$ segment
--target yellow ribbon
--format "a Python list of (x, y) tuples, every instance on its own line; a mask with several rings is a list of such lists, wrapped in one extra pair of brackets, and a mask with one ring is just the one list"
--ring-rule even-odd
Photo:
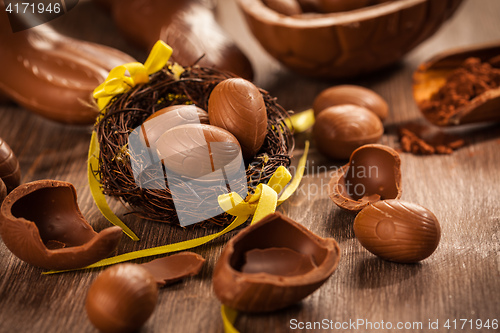
[(286, 125), (291, 129), (293, 129), (295, 133), (300, 133), (305, 131), (313, 126), (315, 122), (315, 118), (313, 109), (308, 109), (308, 110), (292, 115), (291, 117), (285, 120)]
[[(149, 82), (149, 75), (160, 71), (167, 63), (172, 53), (172, 48), (162, 41), (157, 41), (153, 47), (144, 65), (138, 62), (133, 62), (118, 66), (111, 70), (106, 80), (95, 89), (92, 96), (97, 100), (98, 107), (101, 110), (107, 105), (112, 98), (118, 94), (124, 93), (136, 85), (141, 83), (145, 83)], [(126, 75), (128, 72), (129, 76)]]

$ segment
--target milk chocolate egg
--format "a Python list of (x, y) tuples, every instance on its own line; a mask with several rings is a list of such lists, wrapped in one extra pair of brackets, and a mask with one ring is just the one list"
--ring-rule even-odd
[(400, 171), (401, 160), (398, 153), (393, 149), (383, 145), (375, 144), (371, 144), (360, 147), (351, 155), (349, 163), (338, 170), (332, 177), (329, 183), (329, 194), (332, 201), (340, 207), (344, 209), (357, 212), (367, 206), (380, 200), (391, 199), (398, 199), (401, 195), (401, 169)]
[(240, 147), (238, 141), (232, 134), (225, 130), (216, 126), (201, 124), (188, 124), (175, 127), (164, 133), (158, 140), (156, 144), (158, 154), (167, 169), (179, 175), (193, 178), (197, 178), (208, 175), (216, 170), (224, 168), (227, 175), (231, 174), (240, 169), (242, 161)]
[(380, 120), (376, 115), (365, 108), (359, 106), (346, 104), (347, 105), (332, 106), (322, 111), (318, 116), (313, 127), (313, 135), (316, 146), (320, 152), (329, 157), (335, 159), (348, 159), (352, 152), (359, 147), (366, 144), (375, 143), (379, 141), (383, 133), (384, 129)]
[(215, 267), (213, 279), (213, 285), (216, 296), (222, 303), (240, 311), (253, 312), (266, 312), (284, 308), (302, 300), (321, 286), (334, 272), (340, 259), (340, 250), (336, 241), (331, 238), (323, 238), (316, 235), (303, 226), (286, 217), (279, 213), (274, 213), (247, 227), (229, 241), (225, 247)]
[(435, 250), (439, 244), (441, 231), (439, 223), (435, 215), (427, 209), (419, 205), (413, 203), (397, 200), (383, 200), (375, 203), (364, 208), (356, 217), (354, 223), (354, 231), (356, 236), (362, 245), (369, 251), (383, 259), (401, 263), (412, 263), (420, 261), (430, 256)]
[(331, 106), (347, 104), (351, 104), (364, 107), (377, 115), (382, 121), (386, 119), (388, 115), (388, 110), (389, 110), (387, 102), (378, 94), (371, 90), (364, 87), (352, 85), (341, 85), (337, 86), (334, 86), (324, 90), (316, 97), (313, 103), (313, 108), (316, 118), (320, 112)]
[(265, 140), (267, 133), (267, 113), (265, 103), (259, 89), (249, 81), (239, 78), (232, 78), (220, 82), (213, 90), (210, 95), (208, 103), (208, 109), (210, 124), (216, 126), (223, 128), (232, 133), (238, 140), (241, 146), (244, 159), (252, 158), (258, 152)]
[(87, 295), (85, 307), (89, 318), (93, 325), (102, 332), (110, 333), (115, 332), (133, 332), (140, 328), (152, 314), (156, 306), (158, 295), (158, 289), (154, 277), (150, 274), (148, 270), (137, 264), (130, 264), (120, 264), (109, 268), (99, 275), (91, 286)]
[(187, 124), (208, 124), (208, 113), (204, 110), (194, 105), (177, 105), (164, 108), (154, 113), (146, 119), (146, 121), (141, 125), (143, 131), (147, 146), (156, 150), (156, 142), (160, 136), (164, 134), (168, 130), (177, 126)]
[(0, 204), (2, 203), (4, 199), (7, 195), (7, 189), (2, 179), (0, 177)]
[(3, 201), (0, 211), (0, 234), (6, 246), (15, 256), (28, 263), (42, 268), (58, 270), (80, 268), (103, 259), (112, 253), (118, 245), (122, 232), (120, 227), (114, 226), (96, 233), (83, 217), (78, 207), (75, 189), (71, 183), (54, 180), (39, 180), (18, 186)]
[(302, 10), (298, 1), (296, 0), (263, 0), (264, 4), (277, 12), (288, 16), (301, 14)]
[(8, 192), (10, 191), (19, 185), (21, 176), (20, 172), (20, 168), (18, 160), (14, 153), (10, 147), (5, 141), (0, 138), (0, 179), (2, 179), (5, 185)]

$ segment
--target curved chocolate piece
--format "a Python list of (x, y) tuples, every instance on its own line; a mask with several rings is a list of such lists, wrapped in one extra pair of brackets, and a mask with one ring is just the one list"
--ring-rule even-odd
[(359, 148), (352, 153), (349, 163), (341, 168), (334, 174), (329, 183), (329, 196), (335, 204), (344, 209), (356, 212), (371, 204), (383, 199), (399, 199), (401, 195), (401, 172), (400, 168), (401, 162), (399, 155), (394, 149), (380, 144), (369, 144)]
[(439, 223), (435, 215), (427, 209), (417, 204), (396, 200), (383, 200), (366, 207), (356, 216), (353, 227), (356, 236), (360, 242), (367, 250), (383, 259), (400, 263), (414, 263), (429, 257), (435, 250), (439, 244), (441, 232)]
[(452, 15), (462, 0), (450, 0), (443, 4), (443, 0), (409, 0), (391, 1), (351, 11), (340, 13), (298, 15), (287, 17), (265, 6), (261, 0), (238, 0), (251, 31), (263, 47), (275, 58), (289, 68), (304, 75), (335, 78), (350, 77), (363, 74), (384, 67), (397, 61), (416, 46), (436, 32), (443, 22)]
[(241, 78), (231, 78), (223, 81), (216, 85), (209, 97), (208, 106), (209, 120), (211, 125), (217, 126), (225, 129), (234, 135), (238, 140), (241, 146), (244, 159), (249, 159), (253, 158), (262, 146), (267, 135), (267, 109), (262, 95), (257, 87), (252, 83)]
[(316, 235), (303, 226), (286, 217), (279, 213), (275, 213), (267, 216), (258, 222), (244, 229), (227, 243), (215, 267), (213, 279), (213, 285), (216, 296), (224, 304), (241, 311), (252, 312), (268, 312), (287, 307), (303, 299), (320, 287), (334, 272), (340, 259), (340, 249), (336, 241), (331, 238), (323, 238)]
[(148, 319), (154, 311), (158, 297), (158, 288), (152, 275), (144, 268), (141, 265), (126, 263), (113, 266), (107, 269), (99, 275), (91, 286), (88, 292), (85, 304), (86, 311), (89, 319), (96, 328), (101, 332), (107, 333), (128, 332), (136, 332)]
[(0, 66), (0, 92), (24, 107), (46, 118), (63, 123), (74, 124), (93, 124), (98, 114), (97, 107), (93, 106), (94, 102), (92, 95), (93, 90), (105, 80), (110, 70), (116, 66), (135, 61), (132, 57), (112, 48), (63, 36), (46, 24), (16, 33), (12, 33), (4, 6), (0, 3)]
[(1, 137), (0, 140), (0, 178), (3, 182), (6, 187), (7, 192), (9, 192), (19, 185), (21, 177), (19, 161), (10, 147)]
[[(140, 1), (134, 0), (124, 0), (120, 1), (104, 1), (111, 9), (113, 18), (118, 27), (135, 43), (150, 50), (157, 41), (161, 39), (173, 48), (172, 60), (184, 66), (191, 66), (196, 63), (201, 66), (214, 67), (231, 72), (249, 80), (253, 80), (253, 72), (251, 64), (244, 54), (240, 51), (236, 45), (217, 23), (211, 9), (202, 0), (144, 0)], [(201, 61), (197, 62), (202, 57)]]
[(298, 1), (296, 0), (263, 0), (264, 4), (273, 10), (284, 15), (290, 16), (293, 15), (297, 15), (302, 13), (302, 10)]
[(62, 270), (83, 267), (98, 261), (108, 256), (118, 246), (122, 233), (121, 228), (116, 226), (108, 228), (96, 233), (83, 217), (77, 205), (75, 189), (71, 183), (54, 180), (40, 180), (20, 185), (5, 198), (0, 210), (0, 234), (5, 244), (13, 254), (25, 262), (42, 268)]
[(331, 106), (321, 112), (316, 119), (313, 129), (313, 136), (318, 150), (324, 155), (334, 159), (348, 159), (354, 150), (364, 145), (378, 142), (382, 136), (384, 131), (383, 125), (379, 118), (372, 112), (364, 107), (348, 104), (345, 105)]
[(7, 195), (7, 189), (2, 179), (0, 177), (0, 206), (1, 204)]
[[(444, 126), (457, 125), (493, 121), (500, 121), (500, 82), (497, 82), (497, 87), (483, 92), (469, 100), (463, 105), (457, 108), (448, 107), (445, 112), (438, 114), (431, 112), (425, 112), (426, 104), (446, 83), (448, 77), (457, 69), (462, 66), (468, 58), (476, 58), (485, 63), (495, 58), (500, 56), (500, 44), (498, 43), (487, 44), (449, 50), (436, 55), (420, 65), (413, 75), (413, 94), (415, 102), (427, 120), (438, 126)], [(492, 63), (493, 70), (500, 71), (500, 64)], [(497, 81), (499, 75), (496, 73)]]
[(205, 260), (202, 256), (192, 252), (187, 251), (168, 256), (145, 263), (141, 264), (141, 266), (150, 272), (159, 286), (163, 286), (174, 283), (184, 278), (196, 275), (200, 272)]
[(389, 109), (387, 102), (379, 95), (374, 91), (361, 86), (349, 85), (341, 85), (328, 88), (322, 91), (315, 99), (313, 103), (313, 108), (315, 116), (318, 116), (320, 112), (329, 107), (346, 104), (351, 104), (363, 107), (375, 113), (382, 121), (386, 119), (388, 115)]

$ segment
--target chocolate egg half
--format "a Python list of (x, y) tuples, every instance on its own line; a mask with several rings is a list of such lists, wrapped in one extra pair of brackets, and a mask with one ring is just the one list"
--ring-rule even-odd
[(334, 272), (340, 259), (340, 250), (336, 241), (331, 238), (322, 238), (316, 235), (303, 226), (286, 217), (279, 213), (275, 213), (267, 216), (258, 222), (247, 227), (229, 241), (225, 247), (215, 267), (213, 279), (213, 285), (216, 296), (224, 304), (241, 311), (252, 312), (266, 312), (284, 308), (298, 302), (319, 288)]
[(246, 80), (239, 78), (232, 78), (220, 82), (213, 90), (210, 95), (208, 103), (208, 109), (210, 124), (225, 129), (234, 135), (238, 140), (242, 149), (243, 157), (246, 159), (252, 158), (258, 152), (265, 140), (267, 133), (267, 112), (265, 103), (261, 93), (257, 87), (252, 83)]
[(435, 215), (427, 209), (417, 204), (396, 200), (383, 200), (375, 203), (364, 208), (356, 217), (354, 223), (354, 231), (356, 236), (362, 245), (369, 251), (383, 259), (401, 263), (412, 263), (420, 261), (430, 256), (435, 250), (439, 244), (441, 232), (439, 223)]
[(0, 233), (5, 244), (13, 254), (25, 262), (42, 268), (62, 270), (84, 267), (107, 257), (117, 246), (122, 234), (121, 228), (116, 226), (108, 228), (96, 233), (83, 217), (78, 207), (75, 189), (71, 183), (53, 180), (40, 180), (20, 185), (5, 198), (0, 210)]
[(398, 199), (401, 195), (401, 172), (400, 168), (401, 162), (399, 155), (394, 149), (380, 144), (371, 144), (360, 147), (352, 153), (349, 163), (341, 168), (334, 174), (329, 183), (329, 194), (332, 201), (340, 207), (347, 210), (354, 211), (358, 211), (372, 203), (386, 199)]

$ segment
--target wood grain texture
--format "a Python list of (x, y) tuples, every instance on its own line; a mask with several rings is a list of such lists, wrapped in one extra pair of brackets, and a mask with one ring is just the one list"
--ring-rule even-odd
[[(362, 319), (374, 322), (422, 322), (423, 329), (393, 330), (400, 332), (448, 332), (442, 325), (448, 319), (499, 319), (500, 295), (500, 125), (488, 125), (454, 130), (467, 137), (468, 145), (451, 155), (425, 157), (402, 154), (403, 199), (422, 205), (432, 211), (441, 222), (442, 240), (435, 253), (420, 264), (404, 265), (382, 261), (365, 250), (354, 237), (352, 226), (355, 215), (338, 209), (328, 197), (327, 186), (331, 173), (344, 163), (327, 160), (312, 146), (305, 177), (297, 192), (279, 210), (323, 237), (334, 237), (343, 251), (338, 270), (321, 288), (299, 304), (272, 314), (238, 316), (236, 327), (242, 332), (300, 332), (290, 327), (290, 320), (347, 322)], [(234, 37), (253, 62), (256, 72), (256, 83), (276, 97), (285, 108), (299, 111), (309, 108), (318, 92), (334, 84), (358, 84), (373, 89), (387, 100), (391, 109), (382, 142), (397, 149), (397, 125), (421, 117), (412, 99), (411, 76), (419, 64), (438, 52), (454, 47), (492, 41), (500, 39), (500, 2), (496, 0), (467, 0), (452, 19), (434, 36), (411, 52), (401, 63), (381, 72), (348, 81), (325, 81), (302, 77), (285, 69), (267, 55), (250, 34), (233, 1), (221, 0), (217, 13), (222, 26)], [(18, 260), (0, 241), (0, 332), (96, 332), (86, 317), (84, 303), (87, 291), (100, 270), (72, 272), (48, 276), (41, 275), (42, 270)], [(97, 231), (109, 226), (93, 203), (86, 181), (86, 158), (91, 129), (57, 124), (39, 117), (16, 105), (3, 103), (0, 107), (0, 136), (8, 143), (19, 158), (23, 182), (47, 178), (69, 181), (76, 186), (81, 212)], [(200, 275), (160, 290), (157, 309), (140, 332), (223, 332), (219, 304), (212, 290), (211, 278), (215, 264), (225, 243), (234, 233), (193, 250), (208, 259)], [(104, 13), (91, 2), (81, 1), (76, 8), (53, 23), (56, 28), (72, 36), (114, 46), (144, 62), (146, 54), (128, 44)], [(124, 216), (125, 221), (142, 239), (136, 244), (124, 236), (118, 251), (122, 253), (205, 235), (214, 230), (183, 229)], [(304, 141), (312, 137), (309, 132), (297, 136), (296, 158), (301, 155)], [(323, 330), (331, 332), (383, 332), (363, 328)], [(121, 217), (125, 210), (119, 202), (111, 201), (112, 207)], [(439, 320), (439, 330), (428, 330), (428, 320)], [(453, 332), (495, 332), (491, 330), (462, 329)]]

